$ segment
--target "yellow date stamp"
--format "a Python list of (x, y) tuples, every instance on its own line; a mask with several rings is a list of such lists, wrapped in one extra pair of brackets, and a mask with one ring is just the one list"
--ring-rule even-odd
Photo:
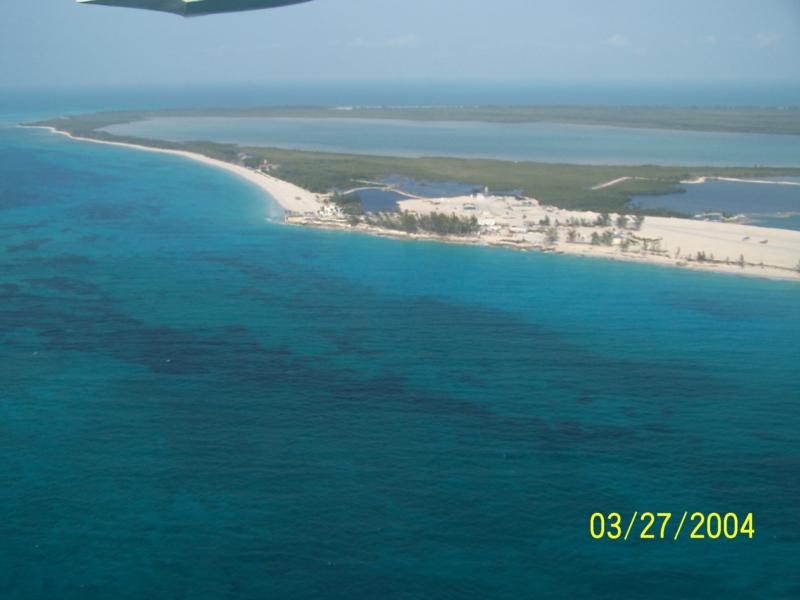
[(690, 540), (719, 539), (733, 540), (739, 538), (754, 539), (755, 533), (753, 513), (740, 514), (732, 512), (725, 513), (711, 512), (692, 512), (686, 511), (682, 513), (662, 512), (641, 512), (635, 511), (629, 516), (617, 512), (605, 513), (594, 512), (589, 519), (589, 533), (594, 540), (621, 540), (626, 541), (630, 539), (653, 540), (668, 540), (677, 541), (682, 537)]

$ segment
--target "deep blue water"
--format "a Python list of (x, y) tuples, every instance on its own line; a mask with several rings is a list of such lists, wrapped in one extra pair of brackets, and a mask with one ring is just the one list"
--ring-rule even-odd
[[(665, 209), (692, 215), (708, 212), (718, 212), (747, 215), (749, 222), (764, 226), (800, 230), (800, 185), (773, 185), (745, 182), (718, 181), (712, 180), (700, 185), (692, 185), (682, 186), (686, 193), (681, 193), (656, 196), (637, 196), (632, 199), (633, 203), (646, 208)], [(775, 180), (800, 183), (800, 178), (783, 177)]]
[[(174, 157), (73, 142), (41, 131), (0, 129), (0, 560), (0, 598), (454, 598), (795, 598), (799, 595), (800, 401), (800, 285), (533, 253), (387, 240), (352, 234), (292, 228), (267, 222), (273, 211), (257, 190), (229, 175)], [(753, 511), (757, 530), (753, 541), (591, 541), (587, 522), (592, 511)]]
[(118, 135), (179, 141), (207, 140), (247, 145), (288, 148), (304, 150), (398, 156), (445, 156), (581, 164), (632, 164), (742, 166), (762, 165), (795, 167), (800, 165), (800, 135), (698, 132), (548, 123), (418, 122), (395, 120), (334, 118), (239, 118), (217, 117), (160, 117), (107, 127), (107, 131)]

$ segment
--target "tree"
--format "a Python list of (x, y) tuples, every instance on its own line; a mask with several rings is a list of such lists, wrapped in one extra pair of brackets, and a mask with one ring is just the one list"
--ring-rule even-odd
[(433, 213), (420, 215), (406, 211), (400, 213), (368, 213), (366, 217), (367, 221), (389, 229), (395, 229), (411, 233), (422, 231), (432, 232), (441, 235), (471, 236), (480, 232), (480, 226), (478, 220), (475, 216), (465, 217), (460, 217), (454, 214)]
[(600, 245), (601, 241), (601, 238), (599, 234), (595, 231), (596, 232), (592, 232), (591, 239), (591, 244), (594, 245)]
[(607, 213), (603, 213), (599, 216), (598, 216), (594, 224), (601, 227), (609, 226), (611, 222), (610, 215)]
[(616, 223), (617, 227), (621, 229), (625, 229), (627, 226), (628, 217), (624, 215), (619, 215), (616, 221)]
[(418, 228), (417, 223), (417, 219), (415, 215), (407, 211), (404, 211), (401, 216), (400, 226), (402, 230), (411, 233), (416, 232)]
[(261, 164), (261, 159), (247, 155), (242, 155), (241, 162), (243, 166), (253, 169), (258, 168)]
[(552, 244), (556, 243), (559, 239), (559, 232), (556, 228), (552, 227), (545, 232), (545, 237), (548, 243)]
[(573, 243), (575, 243), (577, 239), (578, 235), (577, 231), (574, 229), (570, 229), (567, 234), (567, 238), (568, 242)]

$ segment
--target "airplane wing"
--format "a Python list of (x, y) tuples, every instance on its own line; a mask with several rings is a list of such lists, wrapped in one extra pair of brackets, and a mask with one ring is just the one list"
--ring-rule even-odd
[(142, 9), (167, 12), (185, 16), (195, 16), (229, 12), (272, 8), (306, 2), (311, 0), (75, 0), (79, 3)]

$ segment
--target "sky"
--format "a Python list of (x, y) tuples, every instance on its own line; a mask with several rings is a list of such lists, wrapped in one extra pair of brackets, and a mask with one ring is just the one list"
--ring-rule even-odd
[(4, 0), (0, 17), (0, 87), (55, 85), (163, 84), (338, 80), (488, 80), (562, 81), (781, 80), (800, 83), (800, 0), (420, 0), (320, 0), (278, 9), (185, 19), (170, 14), (75, 4), (72, 0)]

